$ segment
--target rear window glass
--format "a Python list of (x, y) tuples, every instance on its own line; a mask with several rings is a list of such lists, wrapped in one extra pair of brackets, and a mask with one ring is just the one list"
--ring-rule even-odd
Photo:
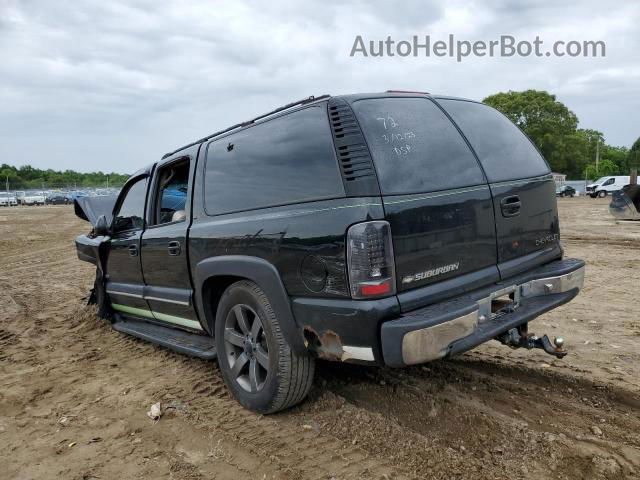
[(480, 160), (490, 182), (496, 182), (537, 176), (549, 173), (549, 168), (543, 158), (528, 138), (521, 132), (519, 128), (500, 112), (486, 105), (473, 102), (447, 99), (438, 101), (452, 117), (472, 145)]
[(320, 107), (310, 107), (257, 125), (213, 142), (208, 147), (205, 177), (205, 209), (209, 215), (344, 196), (344, 189), (335, 154), (326, 111)]
[(484, 183), (483, 174), (475, 158), (456, 128), (445, 115), (432, 101), (422, 98), (381, 98), (355, 101), (353, 107), (364, 133), (373, 157), (382, 192), (386, 194), (403, 194), (429, 192), (475, 185)]

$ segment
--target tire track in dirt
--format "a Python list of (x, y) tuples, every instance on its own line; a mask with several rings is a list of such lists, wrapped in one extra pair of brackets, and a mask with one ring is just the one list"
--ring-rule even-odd
[[(365, 424), (373, 422), (379, 431), (371, 439), (378, 439), (382, 435), (394, 437), (389, 451), (380, 451), (380, 444), (374, 440), (365, 447), (388, 456), (394, 456), (394, 447), (409, 436), (413, 438), (408, 447), (418, 444), (423, 446), (410, 457), (403, 451), (402, 463), (413, 465), (415, 474), (427, 470), (436, 478), (448, 478), (452, 471), (462, 470), (473, 473), (474, 478), (496, 478), (495, 470), (484, 474), (484, 462), (499, 462), (502, 472), (499, 478), (517, 478), (531, 475), (535, 478), (554, 478), (557, 471), (571, 478), (583, 478), (601, 475), (605, 478), (632, 478), (640, 469), (640, 419), (638, 415), (640, 400), (625, 391), (572, 378), (533, 370), (509, 367), (466, 358), (462, 360), (433, 363), (430, 367), (376, 371), (355, 367), (345, 376), (344, 367), (337, 371), (331, 366), (324, 371), (323, 379), (331, 391), (350, 406), (355, 418), (363, 417)], [(421, 458), (418, 451), (424, 447), (430, 454)], [(594, 425), (603, 434), (595, 435), (591, 430)], [(345, 431), (358, 431), (355, 424)]]
[[(95, 355), (95, 349), (88, 346), (100, 342), (100, 352), (109, 351), (109, 358), (120, 357), (119, 370), (142, 362), (153, 366), (139, 371), (134, 385), (119, 385), (124, 389), (143, 391), (151, 398), (174, 398), (187, 407), (184, 416), (195, 428), (216, 430), (221, 437), (240, 444), (250, 453), (287, 474), (287, 478), (327, 479), (337, 475), (345, 479), (387, 475), (391, 478), (408, 478), (401, 474), (402, 468), (389, 463), (386, 459), (374, 457), (350, 442), (344, 442), (325, 432), (305, 429), (295, 415), (296, 409), (283, 414), (266, 417), (255, 414), (244, 409), (228, 394), (215, 363), (185, 357), (113, 331), (99, 319), (82, 311), (72, 314), (64, 323), (71, 328), (72, 335), (70, 348), (84, 350), (84, 355), (74, 353), (72, 363), (103, 362), (109, 359)], [(82, 322), (73, 324), (76, 317), (84, 318)]]

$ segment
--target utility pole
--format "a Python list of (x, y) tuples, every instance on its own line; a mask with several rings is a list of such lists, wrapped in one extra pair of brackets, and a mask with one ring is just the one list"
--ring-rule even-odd
[(6, 190), (8, 196), (9, 190), (9, 177), (7, 174), (6, 179)]
[(599, 175), (599, 138), (597, 138), (596, 149), (596, 160), (595, 158), (596, 166), (596, 174)]

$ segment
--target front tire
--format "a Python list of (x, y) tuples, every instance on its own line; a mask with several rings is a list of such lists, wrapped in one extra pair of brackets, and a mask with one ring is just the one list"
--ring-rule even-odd
[(215, 340), (219, 366), (226, 385), (241, 405), (258, 413), (267, 414), (286, 409), (299, 403), (306, 397), (312, 385), (315, 365), (314, 358), (308, 354), (298, 355), (293, 352), (283, 335), (279, 322), (266, 295), (258, 285), (249, 281), (240, 281), (231, 285), (224, 293), (219, 303), (216, 315)]
[(598, 192), (597, 196), (600, 198), (605, 198), (607, 195), (607, 191), (603, 191), (605, 190)]

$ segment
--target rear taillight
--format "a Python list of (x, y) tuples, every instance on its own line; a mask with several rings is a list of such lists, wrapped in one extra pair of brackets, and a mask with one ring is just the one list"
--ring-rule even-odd
[(351, 294), (353, 299), (360, 299), (389, 296), (395, 294), (396, 290), (395, 283), (395, 269), (390, 224), (385, 221), (371, 221), (354, 225), (347, 231), (347, 263)]

